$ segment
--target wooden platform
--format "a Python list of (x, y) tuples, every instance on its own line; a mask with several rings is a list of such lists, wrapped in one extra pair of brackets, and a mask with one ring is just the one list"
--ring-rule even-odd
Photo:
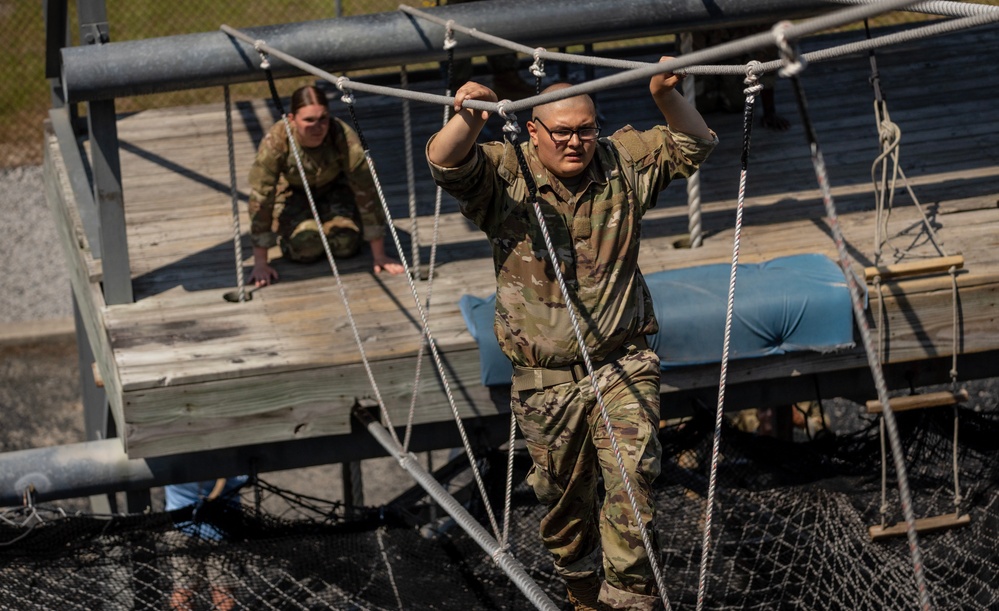
[[(81, 311), (118, 428), (130, 456), (151, 456), (319, 436), (351, 434), (351, 406), (374, 397), (339, 291), (327, 264), (297, 265), (276, 259), (281, 282), (259, 291), (247, 304), (226, 303), (222, 295), (235, 287), (225, 123), (221, 101), (214, 105), (156, 110), (120, 117), (119, 130), (129, 249), (135, 304), (106, 306), (100, 290), (101, 266), (91, 255), (58, 138), (51, 131), (47, 142), (46, 181)], [(999, 55), (999, 30), (986, 28), (879, 51), (878, 60), (892, 118), (902, 129), (902, 164), (949, 252), (964, 254), (966, 271), (959, 276), (960, 352), (966, 375), (985, 375), (999, 348), (999, 104), (999, 65), (982, 59)], [(835, 253), (790, 84), (777, 84), (778, 110), (794, 124), (785, 134), (754, 128), (741, 252), (743, 263), (803, 252)], [(861, 269), (873, 264), (873, 193), (870, 168), (878, 147), (867, 56), (811, 65), (802, 77), (849, 248)], [(429, 319), (462, 418), (492, 417), (507, 412), (507, 394), (480, 385), (478, 354), (457, 307), (461, 294), (488, 295), (495, 285), (487, 243), (445, 196)], [(730, 261), (742, 133), (742, 114), (707, 114), (722, 142), (701, 172), (706, 243), (694, 251), (675, 247), (687, 231), (685, 183), (672, 184), (645, 223), (641, 266), (645, 272)], [(410, 402), (420, 338), (419, 316), (406, 277), (370, 274), (370, 253), (338, 263), (366, 357), (395, 425), (404, 424)], [(950, 277), (945, 275), (886, 284), (886, 362), (895, 367), (888, 379), (906, 387), (905, 375), (929, 384), (947, 373), (952, 346)], [(827, 355), (804, 353), (732, 363), (728, 404), (745, 407), (813, 398), (820, 380), (825, 396), (863, 394), (871, 382), (862, 350)], [(359, 117), (409, 257), (411, 224), (408, 218), (400, 101), (358, 94)], [(441, 108), (412, 104), (422, 262), (429, 259), (434, 192), (422, 154), (427, 137), (440, 126)], [(605, 134), (627, 123), (644, 128), (660, 120), (643, 82), (599, 94), (598, 102)], [(260, 101), (239, 103), (236, 112), (236, 155), (244, 234), (247, 172), (261, 134), (275, 119), (271, 106)], [(664, 373), (664, 407), (674, 411), (717, 393), (718, 367), (695, 367)], [(901, 188), (887, 230), (908, 261), (936, 254), (919, 229), (917, 211)], [(416, 423), (447, 423), (453, 419), (432, 360), (424, 356)], [(857, 36), (840, 35), (809, 40), (805, 50), (836, 45)], [(244, 235), (244, 274), (250, 269), (250, 249)], [(347, 118), (343, 105), (336, 101), (333, 112)], [(439, 93), (436, 82), (416, 85)], [(422, 302), (430, 287), (417, 283)], [(582, 78), (583, 68), (572, 67), (569, 75)], [(500, 123), (488, 125), (498, 138)]]

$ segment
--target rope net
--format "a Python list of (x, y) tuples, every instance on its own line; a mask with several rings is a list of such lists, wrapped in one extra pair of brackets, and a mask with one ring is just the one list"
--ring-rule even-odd
[[(224, 598), (237, 609), (528, 609), (532, 606), (472, 539), (446, 521), (413, 520), (426, 512), (423, 504), (346, 511), (342, 505), (289, 492), (260, 480), (245, 490), (242, 512), (206, 503), (193, 518), (213, 525), (226, 536), (219, 539), (186, 536), (174, 523), (192, 519), (191, 509), (111, 517), (82, 515), (26, 520), (24, 507), (0, 513), (0, 609), (162, 609), (177, 589), (189, 591), (191, 608), (207, 610)], [(704, 604), (707, 609), (861, 609), (911, 608), (919, 604), (905, 536), (872, 543), (867, 528), (880, 521), (878, 420), (855, 416), (855, 407), (831, 409), (833, 423), (853, 420), (847, 433), (823, 429), (811, 440), (785, 441), (742, 431), (726, 419), (720, 449), (713, 540)], [(949, 609), (989, 609), (999, 607), (999, 584), (995, 580), (999, 542), (999, 451), (993, 441), (999, 433), (999, 407), (982, 411), (962, 407), (960, 465), (969, 526), (920, 536), (926, 577), (935, 607)], [(662, 431), (664, 470), (656, 485), (658, 531), (670, 598), (676, 608), (693, 608), (697, 596), (704, 516), (714, 425), (708, 409)], [(919, 515), (953, 512), (951, 459), (953, 412), (947, 407), (897, 414), (915, 506)], [(553, 601), (565, 601), (565, 590), (536, 534), (543, 510), (522, 480), (530, 459), (520, 451), (515, 458), (519, 484), (512, 495), (510, 550)], [(503, 495), (506, 453), (485, 455), (490, 494)], [(465, 506), (484, 523), (483, 501), (472, 486)]]

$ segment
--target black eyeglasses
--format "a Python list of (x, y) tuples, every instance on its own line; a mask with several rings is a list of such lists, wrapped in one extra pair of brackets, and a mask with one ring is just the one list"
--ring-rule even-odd
[(559, 144), (567, 144), (572, 138), (574, 134), (578, 136), (580, 141), (585, 142), (593, 141), (598, 138), (600, 131), (600, 127), (584, 127), (573, 130), (569, 129), (564, 129), (550, 130), (539, 118), (534, 118), (533, 121), (541, 125), (549, 135), (554, 143)]

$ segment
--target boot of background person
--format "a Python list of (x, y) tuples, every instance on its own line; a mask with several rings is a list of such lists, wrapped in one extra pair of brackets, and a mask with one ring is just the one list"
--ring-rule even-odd
[(601, 587), (601, 580), (596, 576), (591, 576), (580, 579), (566, 579), (568, 598), (576, 611), (596, 611), (600, 608), (598, 604), (598, 598)]

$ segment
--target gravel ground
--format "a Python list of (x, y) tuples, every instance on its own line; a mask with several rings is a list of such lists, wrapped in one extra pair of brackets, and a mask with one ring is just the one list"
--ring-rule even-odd
[(6, 274), (0, 294), (0, 325), (25, 321), (60, 319), (73, 316), (69, 278), (61, 247), (57, 242), (57, 235), (43, 189), (41, 166), (26, 166), (12, 169), (0, 169), (0, 213), (6, 237), (0, 241), (0, 260), (5, 262)]

